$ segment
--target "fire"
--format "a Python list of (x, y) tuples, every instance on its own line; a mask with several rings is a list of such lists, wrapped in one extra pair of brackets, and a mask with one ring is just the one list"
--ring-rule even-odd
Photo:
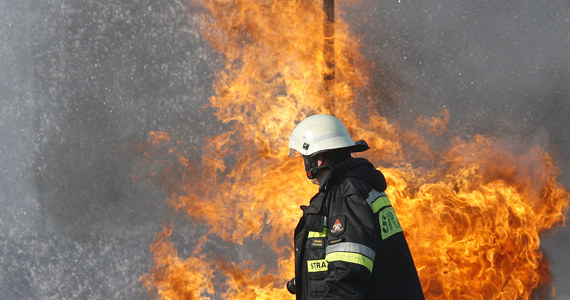
[(213, 276), (213, 269), (211, 265), (202, 263), (203, 259), (199, 256), (192, 256), (183, 261), (178, 257), (178, 253), (174, 247), (172, 242), (168, 240), (172, 232), (172, 228), (166, 226), (150, 247), (155, 262), (154, 271), (143, 279), (145, 286), (152, 286), (156, 287), (161, 298), (168, 299), (197, 299), (204, 292), (212, 294), (214, 292), (211, 280)]
[(539, 233), (552, 227), (562, 220), (568, 204), (568, 193), (554, 179), (559, 174), (548, 156), (542, 149), (534, 148), (528, 153), (518, 156), (501, 149), (501, 145), (479, 136), (469, 142), (457, 141), (444, 155), (440, 162), (444, 165), (432, 175), (421, 178), (416, 186), (407, 186), (406, 182), (415, 184), (413, 169), (386, 169), (389, 187), (388, 194), (392, 195), (402, 223), (406, 225), (406, 231), (426, 296), (431, 299), (450, 299), (464, 297), (479, 299), (529, 299), (533, 290), (548, 283), (549, 277), (548, 266), (539, 249), (540, 243)]
[[(480, 136), (467, 141), (455, 139), (445, 151), (432, 151), (425, 136), (432, 135), (441, 139), (449, 120), (449, 112), (443, 109), (439, 116), (417, 118), (417, 130), (409, 131), (372, 112), (356, 113), (359, 89), (367, 85), (366, 60), (359, 54), (358, 43), (350, 34), (347, 24), (337, 18), (335, 22), (335, 56), (334, 107), (327, 105), (323, 74), (330, 72), (323, 54), (323, 14), (321, 1), (199, 1), (207, 12), (203, 17), (203, 37), (225, 57), (225, 68), (219, 71), (210, 103), (218, 119), (228, 125), (229, 131), (204, 140), (199, 161), (191, 161), (184, 150), (166, 132), (152, 132), (149, 137), (149, 162), (163, 151), (174, 158), (174, 164), (157, 164), (154, 171), (169, 192), (169, 204), (209, 229), (187, 259), (181, 258), (170, 238), (174, 227), (166, 226), (151, 246), (153, 266), (142, 278), (146, 288), (158, 297), (165, 299), (259, 299), (292, 298), (284, 288), (285, 282), (293, 276), (292, 234), (301, 212), (298, 205), (306, 204), (317, 189), (305, 178), (301, 161), (287, 158), (287, 139), (295, 124), (312, 113), (334, 113), (346, 124), (353, 137), (365, 139), (373, 149), (364, 154), (385, 173), (389, 187), (387, 191), (392, 200), (409, 242), (427, 299), (469, 298), (478, 299), (529, 299), (534, 290), (550, 283), (548, 264), (540, 251), (540, 233), (564, 222), (570, 196), (556, 179), (559, 174), (547, 153), (536, 146), (524, 154), (513, 154), (500, 142)], [(213, 252), (204, 246), (211, 238), (243, 248), (252, 243), (262, 244), (275, 254), (275, 262), (265, 268), (265, 261), (241, 260)]]

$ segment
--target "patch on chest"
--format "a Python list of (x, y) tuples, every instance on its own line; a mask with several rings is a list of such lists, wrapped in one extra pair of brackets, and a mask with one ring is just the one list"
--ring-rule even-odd
[(346, 227), (346, 217), (344, 216), (336, 216), (331, 219), (331, 226), (330, 233), (333, 235), (339, 235), (344, 232), (344, 231)]
[(321, 259), (319, 260), (311, 260), (307, 261), (307, 268), (308, 272), (312, 273), (313, 272), (318, 272), (327, 271), (328, 269), (328, 265), (326, 260), (325, 259)]
[(324, 239), (322, 238), (312, 238), (314, 239), (310, 239), (310, 248), (323, 248), (324, 246)]

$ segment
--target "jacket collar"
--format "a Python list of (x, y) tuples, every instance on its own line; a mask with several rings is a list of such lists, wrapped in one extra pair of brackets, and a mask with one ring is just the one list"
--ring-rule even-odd
[(349, 177), (355, 177), (365, 181), (379, 191), (384, 191), (386, 188), (386, 182), (383, 174), (379, 171), (367, 160), (363, 158), (350, 158), (335, 166), (331, 171), (331, 172), (324, 176), (319, 185), (319, 192), (326, 192), (337, 181), (342, 178)]

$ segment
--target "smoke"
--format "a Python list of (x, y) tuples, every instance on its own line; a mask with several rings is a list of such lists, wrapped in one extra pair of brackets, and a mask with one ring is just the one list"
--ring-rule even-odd
[[(402, 1), (372, 2), (366, 1), (347, 8), (345, 15), (358, 35), (362, 35), (364, 55), (375, 63), (374, 83), (370, 88), (383, 87), (372, 91), (372, 98), (382, 99), (381, 110), (391, 118), (405, 124), (406, 120), (413, 121), (419, 114), (434, 115), (444, 106), (450, 111), (450, 129), (452, 135), (466, 136), (480, 134), (524, 141), (527, 145), (535, 142), (549, 150), (565, 167), (570, 161), (570, 154), (562, 150), (569, 145), (568, 122), (568, 96), (570, 92), (568, 85), (570, 58), (567, 54), (569, 43), (570, 14), (563, 2), (518, 1), (485, 2), (459, 1)], [(570, 179), (566, 173), (563, 180), (567, 185)]]
[[(94, 298), (149, 298), (138, 277), (150, 266), (148, 248), (165, 220), (189, 224), (188, 220), (178, 221), (165, 200), (164, 188), (147, 183), (148, 166), (143, 165), (146, 139), (150, 130), (165, 130), (178, 132), (190, 146), (199, 142), (207, 131), (216, 131), (215, 119), (200, 107), (205, 105), (210, 91), (215, 54), (200, 39), (197, 23), (199, 11), (182, 1), (155, 1), (143, 3), (136, 1), (4, 1), (0, 2), (0, 70), (1, 107), (0, 130), (1, 150), (0, 167), (0, 293), (5, 299)], [(196, 230), (178, 238), (182, 244), (201, 232)]]
[[(525, 151), (533, 145), (539, 145), (550, 153), (561, 170), (560, 182), (566, 187), (570, 186), (570, 120), (567, 116), (570, 112), (570, 62), (570, 12), (568, 3), (560, 1), (369, 1), (363, 1), (346, 9), (345, 17), (362, 40), (362, 51), (374, 64), (368, 98), (377, 100), (380, 113), (404, 126), (411, 126), (419, 115), (435, 116), (443, 107), (449, 110), (450, 120), (446, 134), (466, 138), (479, 134), (500, 139), (514, 153)], [(570, 258), (568, 252), (570, 232), (566, 226), (545, 234), (542, 247), (549, 261), (556, 287), (556, 299), (570, 299), (570, 288), (567, 284)]]
[[(145, 142), (150, 131), (162, 130), (175, 134), (191, 154), (206, 137), (224, 129), (204, 107), (212, 93), (213, 72), (217, 67), (218, 57), (201, 38), (198, 25), (201, 9), (184, 1), (5, 0), (0, 2), (0, 152), (0, 293), (9, 299), (30, 298), (149, 298), (138, 278), (149, 266), (148, 247), (165, 220), (177, 224), (173, 239), (184, 258), (205, 229), (172, 211), (166, 202), (168, 188), (146, 180), (152, 166), (144, 165)], [(371, 83), (362, 95), (375, 103), (374, 108), (402, 126), (412, 126), (419, 115), (433, 116), (445, 108), (451, 112), (447, 135), (467, 138), (480, 133), (507, 141), (514, 151), (523, 151), (531, 145), (539, 145), (551, 152), (562, 171), (561, 182), (570, 187), (570, 132), (569, 105), (570, 93), (570, 4), (563, 1), (395, 1), (362, 1), (346, 7), (339, 0), (339, 6), (354, 31), (361, 38), (363, 55), (372, 62)], [(556, 300), (570, 297), (568, 282), (570, 230), (562, 228), (542, 240), (557, 288)]]

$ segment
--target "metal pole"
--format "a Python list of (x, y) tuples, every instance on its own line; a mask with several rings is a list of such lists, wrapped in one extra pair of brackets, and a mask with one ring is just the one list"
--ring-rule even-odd
[(329, 113), (334, 114), (334, 100), (335, 94), (334, 90), (335, 80), (334, 36), (335, 31), (334, 28), (334, 0), (323, 0), (323, 9), (325, 13), (324, 28), (324, 49), (323, 49), (326, 68), (324, 73), (325, 89), (325, 107)]

